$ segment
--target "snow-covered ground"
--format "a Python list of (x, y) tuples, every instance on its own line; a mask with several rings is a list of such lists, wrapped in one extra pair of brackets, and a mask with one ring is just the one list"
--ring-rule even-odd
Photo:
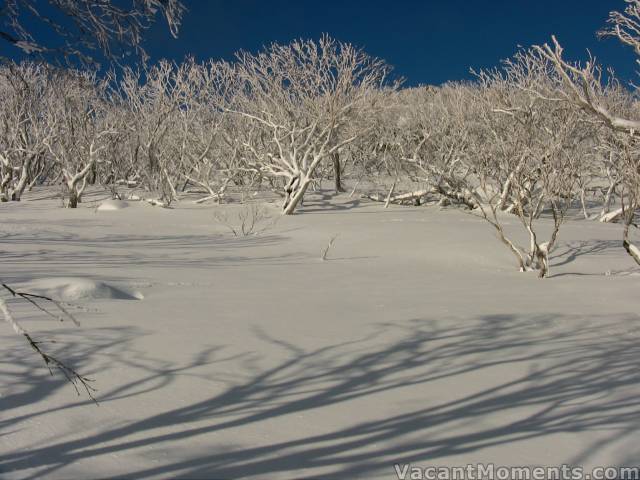
[[(60, 201), (39, 193), (21, 203), (0, 204), (0, 254), (2, 279), (16, 286), (53, 295), (77, 305), (73, 312), (83, 325), (60, 324), (28, 306), (12, 302), (16, 316), (36, 339), (57, 341), (44, 346), (94, 381), (99, 406), (79, 396), (60, 374), (52, 377), (26, 343), (5, 325), (0, 338), (0, 477), (8, 479), (131, 478), (323, 478), (396, 478), (394, 464), (462, 466), (478, 462), (500, 465), (637, 465), (640, 457), (640, 319), (638, 315), (640, 275), (621, 246), (619, 226), (581, 220), (570, 221), (561, 229), (559, 246), (552, 256), (550, 279), (517, 272), (511, 255), (484, 221), (454, 209), (389, 206), (347, 198), (310, 195), (299, 215), (283, 218), (259, 236), (236, 237), (213, 218), (216, 211), (232, 215), (241, 207), (194, 205), (188, 201), (168, 210), (137, 201), (99, 211), (95, 194), (76, 210), (60, 209)], [(330, 238), (338, 234), (325, 262), (319, 259)], [(277, 216), (277, 205), (266, 206)]]

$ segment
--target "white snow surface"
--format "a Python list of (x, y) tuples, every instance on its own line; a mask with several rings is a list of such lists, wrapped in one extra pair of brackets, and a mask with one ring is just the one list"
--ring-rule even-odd
[[(4, 294), (17, 319), (38, 340), (56, 340), (41, 345), (94, 381), (99, 406), (79, 396), (58, 372), (53, 377), (24, 340), (7, 328), (0, 332), (0, 479), (65, 479), (84, 478), (188, 479), (396, 478), (394, 464), (461, 466), (478, 462), (500, 466), (537, 465), (637, 465), (640, 457), (640, 332), (637, 268), (622, 247), (620, 225), (572, 219), (560, 231), (558, 247), (550, 254), (551, 277), (540, 281), (534, 273), (519, 273), (511, 255), (483, 220), (453, 209), (389, 206), (337, 196), (310, 194), (298, 215), (283, 218), (271, 229), (258, 236), (236, 237), (212, 218), (216, 208), (233, 215), (237, 205), (206, 206), (184, 201), (167, 210), (136, 202), (116, 215), (98, 215), (87, 197), (78, 210), (60, 209), (58, 200), (33, 193), (25, 201), (0, 204), (0, 257), (3, 282), (75, 297), (80, 327), (58, 322)], [(144, 293), (144, 301), (112, 301), (114, 291)], [(319, 259), (323, 248), (338, 234), (325, 262)], [(518, 228), (516, 217), (506, 218), (509, 230)]]
[(21, 290), (46, 296), (57, 300), (68, 301), (74, 301), (92, 299), (142, 300), (144, 297), (142, 293), (114, 286), (107, 283), (86, 278), (72, 277), (54, 277), (52, 278), (44, 278), (32, 281), (21, 287)]
[(108, 199), (102, 202), (97, 208), (98, 211), (115, 211), (123, 209), (129, 206), (128, 202), (121, 200)]

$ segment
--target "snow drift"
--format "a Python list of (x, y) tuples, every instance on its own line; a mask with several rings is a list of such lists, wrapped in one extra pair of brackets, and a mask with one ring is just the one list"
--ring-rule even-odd
[(41, 279), (30, 282), (27, 288), (29, 292), (40, 294), (64, 301), (75, 301), (87, 299), (105, 299), (128, 300), (141, 300), (145, 297), (139, 291), (132, 291), (103, 282), (85, 278), (73, 277), (55, 277), (49, 278)]
[(106, 200), (100, 204), (97, 208), (98, 211), (114, 211), (123, 209), (128, 207), (130, 205), (126, 201), (118, 200)]

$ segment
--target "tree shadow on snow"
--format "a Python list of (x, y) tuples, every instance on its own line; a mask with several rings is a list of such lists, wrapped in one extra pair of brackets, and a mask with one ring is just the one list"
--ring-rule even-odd
[[(10, 472), (35, 471), (30, 478), (43, 477), (82, 460), (153, 446), (168, 452), (162, 463), (129, 471), (126, 478), (233, 478), (259, 476), (309, 477), (308, 472), (327, 480), (385, 473), (391, 479), (394, 463), (429, 464), (448, 456), (468, 454), (489, 447), (549, 438), (557, 433), (579, 433), (606, 429), (619, 432), (617, 442), (640, 427), (640, 404), (637, 399), (640, 376), (640, 348), (636, 314), (603, 320), (595, 317), (514, 314), (482, 316), (472, 320), (448, 319), (420, 319), (373, 326), (370, 333), (341, 344), (308, 348), (277, 339), (258, 329), (253, 332), (261, 341), (285, 354), (284, 361), (269, 365), (259, 359), (247, 364), (248, 380), (237, 380), (205, 399), (76, 440), (56, 440), (0, 457), (0, 469)], [(262, 428), (291, 430), (290, 440), (248, 438), (242, 445), (223, 444), (227, 433), (263, 422)], [(338, 407), (349, 409), (348, 421), (316, 431), (309, 424), (296, 433), (300, 414), (311, 416)], [(181, 450), (181, 442), (195, 438), (207, 451)], [(144, 396), (147, 391), (142, 387), (129, 386), (129, 391), (114, 393)], [(12, 420), (2, 423), (2, 430), (20, 428)], [(160, 375), (146, 383), (164, 389)], [(389, 398), (407, 406), (390, 409)], [(184, 369), (168, 375), (184, 375)]]
[(572, 263), (578, 258), (585, 255), (592, 255), (605, 254), (619, 250), (622, 246), (622, 241), (614, 240), (590, 240), (588, 241), (582, 241), (564, 242), (561, 248), (557, 249), (551, 256), (551, 260), (560, 260), (559, 262), (553, 263), (553, 267), (563, 266)]
[(303, 206), (299, 207), (302, 213), (326, 213), (338, 211), (346, 211), (356, 209), (361, 206), (361, 201), (358, 199), (353, 199), (346, 201), (342, 201), (338, 203), (332, 201), (330, 197), (329, 198), (315, 199), (309, 201), (305, 201)]
[[(95, 239), (87, 239), (72, 233), (63, 233), (57, 232), (52, 234), (42, 233), (35, 235), (12, 235), (10, 242), (13, 251), (2, 251), (3, 262), (8, 265), (13, 262), (23, 265), (29, 261), (37, 268), (51, 269), (51, 265), (105, 267), (137, 265), (135, 266), (208, 268), (216, 266), (230, 266), (246, 264), (275, 265), (287, 265), (303, 263), (310, 258), (308, 254), (300, 252), (268, 253), (260, 252), (260, 248), (277, 246), (286, 241), (287, 237), (276, 234), (237, 237), (230, 235), (110, 235)], [(14, 250), (18, 246), (27, 247), (21, 250)]]

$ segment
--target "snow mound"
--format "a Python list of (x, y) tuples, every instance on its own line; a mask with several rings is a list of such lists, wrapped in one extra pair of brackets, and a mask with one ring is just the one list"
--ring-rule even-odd
[(120, 210), (129, 206), (129, 205), (126, 201), (118, 200), (106, 200), (100, 204), (97, 208), (97, 210), (102, 211), (113, 211)]
[(84, 278), (74, 277), (53, 277), (33, 281), (25, 288), (31, 293), (39, 294), (63, 301), (73, 301), (90, 299), (144, 300), (143, 294), (137, 291), (132, 291), (119, 287), (114, 286), (104, 282)]

